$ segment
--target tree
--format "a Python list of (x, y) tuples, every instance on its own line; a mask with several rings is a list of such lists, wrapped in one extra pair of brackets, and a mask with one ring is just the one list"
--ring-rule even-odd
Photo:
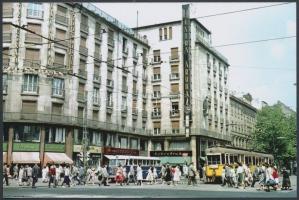
[(290, 159), (296, 159), (296, 118), (295, 114), (289, 115), (284, 114), (282, 110), (277, 104), (273, 106), (267, 106), (262, 108), (257, 114), (257, 122), (255, 131), (253, 134), (253, 148), (258, 151), (261, 151), (266, 153), (273, 154), (275, 162), (281, 164), (285, 164)]

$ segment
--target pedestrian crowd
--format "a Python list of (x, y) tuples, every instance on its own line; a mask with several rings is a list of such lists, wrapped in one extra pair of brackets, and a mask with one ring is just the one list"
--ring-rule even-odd
[(234, 187), (237, 188), (241, 187), (245, 189), (247, 187), (254, 187), (257, 182), (259, 185), (259, 190), (263, 190), (269, 192), (270, 189), (277, 190), (287, 190), (291, 189), (291, 185), (290, 181), (289, 174), (286, 170), (286, 168), (283, 168), (282, 173), (282, 185), (279, 181), (279, 173), (277, 167), (273, 164), (264, 163), (264, 164), (256, 166), (252, 173), (248, 165), (237, 162), (237, 165), (229, 164), (225, 164), (222, 173), (222, 186)]

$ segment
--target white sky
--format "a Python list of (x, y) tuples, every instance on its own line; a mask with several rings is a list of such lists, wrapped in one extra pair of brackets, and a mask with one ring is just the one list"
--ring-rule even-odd
[[(296, 82), (296, 38), (280, 40), (244, 45), (216, 48), (228, 59), (231, 66), (230, 69), (229, 81), (231, 90), (236, 91), (237, 96), (247, 92), (251, 93), (254, 99), (254, 105), (258, 106), (259, 102), (263, 100), (271, 104), (276, 103), (278, 99), (296, 111), (296, 88), (293, 84)], [(245, 12), (198, 19), (202, 24), (212, 32), (212, 39), (213, 45), (217, 45), (256, 40), (296, 35), (296, 4), (293, 3), (285, 5), (272, 7)], [(136, 27), (137, 23), (137, 9), (139, 14), (138, 23), (141, 26), (170, 21), (179, 20), (182, 18), (181, 7), (182, 3), (98, 3), (94, 4), (129, 27)], [(276, 4), (278, 3), (191, 3), (191, 17), (196, 17), (237, 10)]]

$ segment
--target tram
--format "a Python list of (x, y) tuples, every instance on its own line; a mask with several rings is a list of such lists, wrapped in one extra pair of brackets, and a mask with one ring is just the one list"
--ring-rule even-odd
[(266, 163), (270, 164), (273, 163), (274, 159), (273, 155), (257, 152), (249, 151), (242, 149), (235, 148), (219, 147), (212, 147), (206, 149), (206, 161), (205, 165), (206, 171), (205, 169), (206, 182), (215, 182), (215, 181), (220, 179), (221, 180), (222, 175), (222, 171), (226, 163), (235, 166), (237, 165), (237, 162), (239, 162), (247, 164), (252, 172), (254, 171), (256, 165), (261, 165), (262, 163)]
[(141, 166), (143, 174), (143, 179), (146, 179), (147, 174), (149, 169), (151, 166), (155, 167), (157, 171), (158, 177), (160, 176), (161, 166), (160, 158), (156, 157), (136, 156), (116, 155), (105, 155), (104, 162), (105, 163), (106, 163), (108, 167), (109, 179), (114, 180), (116, 173), (117, 168), (121, 163), (122, 167), (126, 167), (126, 172), (129, 173), (130, 169), (130, 165), (134, 165), (135, 176), (137, 172), (136, 172), (138, 164), (141, 164)]

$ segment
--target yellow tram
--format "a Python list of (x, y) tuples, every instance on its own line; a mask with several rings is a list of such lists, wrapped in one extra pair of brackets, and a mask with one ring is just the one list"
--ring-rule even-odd
[(236, 165), (236, 162), (239, 162), (247, 164), (252, 172), (254, 171), (256, 165), (260, 165), (263, 163), (273, 163), (274, 159), (272, 155), (268, 154), (250, 151), (245, 150), (236, 148), (218, 147), (212, 147), (206, 149), (206, 157), (205, 170), (206, 182), (214, 182), (218, 179), (222, 180), (221, 179), (222, 175), (222, 171), (226, 163), (229, 164)]

